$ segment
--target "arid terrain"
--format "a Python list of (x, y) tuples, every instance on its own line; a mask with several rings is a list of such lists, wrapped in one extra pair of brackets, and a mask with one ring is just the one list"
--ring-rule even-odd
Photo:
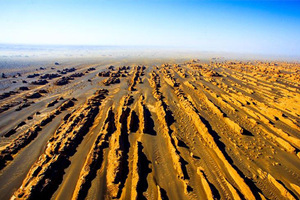
[(0, 78), (0, 199), (61, 199), (168, 199), (172, 200), (195, 199), (300, 199), (300, 64), (287, 62), (233, 61), (211, 59), (210, 61), (194, 60), (185, 61), (111, 62), (95, 64), (80, 63), (74, 64), (55, 63), (25, 71), (4, 72)]

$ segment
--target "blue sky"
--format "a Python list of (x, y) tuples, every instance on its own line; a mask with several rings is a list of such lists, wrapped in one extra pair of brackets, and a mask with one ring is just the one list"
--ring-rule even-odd
[(237, 1), (179, 0), (89, 0), (0, 0), (0, 43), (27, 44), (100, 45), (113, 45), (156, 46), (193, 49), (204, 51), (214, 51), (248, 53), (256, 53), (286, 55), (300, 55), (300, 1)]

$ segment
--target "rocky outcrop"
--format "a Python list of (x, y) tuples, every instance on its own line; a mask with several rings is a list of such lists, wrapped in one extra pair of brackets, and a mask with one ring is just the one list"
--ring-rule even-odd
[(91, 98), (87, 100), (86, 104), (73, 113), (56, 131), (52, 138), (50, 138), (44, 153), (40, 156), (36, 163), (32, 166), (23, 182), (22, 186), (14, 193), (13, 199), (29, 199), (50, 198), (62, 178), (65, 169), (68, 165), (69, 161), (69, 157), (73, 155), (76, 149), (91, 126), (92, 126), (94, 119), (98, 113), (101, 102), (109, 92), (106, 90), (98, 90)]
[(0, 95), (0, 100), (10, 97), (10, 96), (15, 94), (19, 92), (11, 91), (10, 92), (6, 92)]
[(135, 86), (138, 82), (141, 83), (141, 81), (140, 77), (144, 75), (144, 71), (145, 67), (138, 66), (134, 68), (134, 72), (133, 76), (131, 80), (131, 82), (128, 89), (130, 91), (135, 91)]
[(40, 79), (49, 79), (50, 80), (56, 78), (61, 77), (61, 75), (56, 73), (52, 73), (54, 74), (44, 74), (40, 76)]
[(103, 153), (104, 149), (108, 147), (109, 141), (111, 136), (116, 129), (115, 126), (115, 121), (114, 114), (112, 110), (112, 108), (110, 108), (107, 114), (106, 119), (100, 133), (92, 147), (90, 151), (83, 167), (80, 174), (80, 178), (78, 182), (77, 183), (72, 199), (84, 199), (86, 196), (91, 184), (92, 180), (95, 178), (97, 171), (101, 168), (103, 160)]
[(43, 79), (42, 80), (40, 79), (36, 81), (32, 81), (31, 84), (36, 85), (44, 85), (48, 83), (48, 81)]
[(136, 142), (136, 143), (133, 148), (134, 148), (133, 159), (132, 175), (131, 192), (131, 199), (139, 200), (140, 199), (146, 199), (143, 193), (144, 192), (146, 191), (148, 186), (147, 181), (147, 175), (152, 171), (148, 166), (150, 162), (147, 158), (143, 151), (143, 146), (141, 142)]
[(101, 82), (106, 86), (110, 86), (108, 85), (120, 83), (120, 79), (115, 77), (110, 77), (106, 79)]
[[(24, 132), (19, 134), (19, 136), (7, 145), (4, 149), (0, 151), (0, 169), (4, 168), (6, 166), (7, 162), (13, 160), (13, 155), (17, 154), (21, 149), (25, 147), (37, 137), (38, 133), (42, 130), (43, 126), (47, 125), (50, 122), (59, 114), (68, 107), (70, 107), (74, 105), (73, 101), (72, 100), (68, 100), (60, 106), (54, 111), (53, 111), (45, 117), (40, 121)], [(9, 131), (6, 135), (5, 137), (9, 137), (10, 135), (15, 134), (19, 126), (17, 126)]]
[(177, 88), (175, 92), (176, 92), (178, 99), (179, 97), (181, 107), (187, 114), (192, 120), (199, 133), (201, 138), (203, 138), (209, 147), (213, 149), (222, 162), (224, 164), (225, 168), (236, 183), (238, 185), (241, 192), (244, 196), (245, 199), (255, 199), (255, 198), (252, 192), (249, 187), (242, 178), (233, 167), (226, 158), (223, 153), (219, 148), (214, 138), (199, 115), (196, 108), (193, 105), (188, 99), (185, 95), (184, 92)]
[(68, 84), (69, 82), (69, 78), (65, 77), (63, 77), (61, 78), (54, 83), (54, 84), (59, 86)]
[(130, 109), (128, 105), (129, 96), (125, 96), (122, 101), (121, 105), (118, 110), (119, 119), (116, 125), (116, 132), (112, 136), (109, 144), (110, 148), (108, 155), (110, 159), (108, 160), (106, 177), (107, 191), (110, 198), (120, 198), (127, 176), (129, 172), (128, 163), (128, 154), (130, 145), (128, 138), (128, 131), (127, 127), (129, 112), (130, 114)]
[(43, 96), (38, 92), (33, 92), (35, 93), (32, 93), (26, 96), (26, 98), (31, 99), (39, 98)]
[[(165, 103), (163, 101), (162, 94), (158, 95), (157, 94), (156, 113), (160, 122), (161, 128), (162, 133), (165, 138), (169, 152), (171, 156), (174, 168), (177, 173), (179, 179), (182, 183), (184, 188), (186, 188), (183, 190), (187, 193), (191, 191), (191, 187), (189, 185), (189, 180), (188, 182), (189, 177), (184, 163), (185, 163), (184, 159), (179, 155), (179, 151), (177, 149), (174, 139), (177, 136), (172, 135), (172, 131), (169, 126), (168, 123), (168, 116)], [(159, 77), (153, 73), (152, 78), (157, 81), (153, 81), (151, 85), (152, 85), (154, 89), (153, 93), (155, 94), (158, 87), (157, 83), (159, 83)]]

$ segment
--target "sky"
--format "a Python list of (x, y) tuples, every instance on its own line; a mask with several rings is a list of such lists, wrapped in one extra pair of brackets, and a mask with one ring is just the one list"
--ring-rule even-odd
[(61, 0), (0, 0), (0, 44), (20, 44), (81, 45), (146, 46), (182, 48), (194, 50), (243, 53), (251, 53), (285, 55), (300, 55), (300, 1), (274, 1), (270, 0), (260, 1), (245, 1), (182, 0)]

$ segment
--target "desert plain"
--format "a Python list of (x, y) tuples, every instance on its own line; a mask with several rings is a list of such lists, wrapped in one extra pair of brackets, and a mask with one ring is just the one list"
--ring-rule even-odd
[(214, 58), (209, 60), (194, 59), (184, 60), (161, 59), (135, 60), (113, 60), (97, 63), (81, 62), (73, 63), (55, 62), (33, 66), (27, 70), (1, 70), (0, 85), (0, 199), (168, 199), (300, 199), (300, 64), (292, 62), (226, 60)]

